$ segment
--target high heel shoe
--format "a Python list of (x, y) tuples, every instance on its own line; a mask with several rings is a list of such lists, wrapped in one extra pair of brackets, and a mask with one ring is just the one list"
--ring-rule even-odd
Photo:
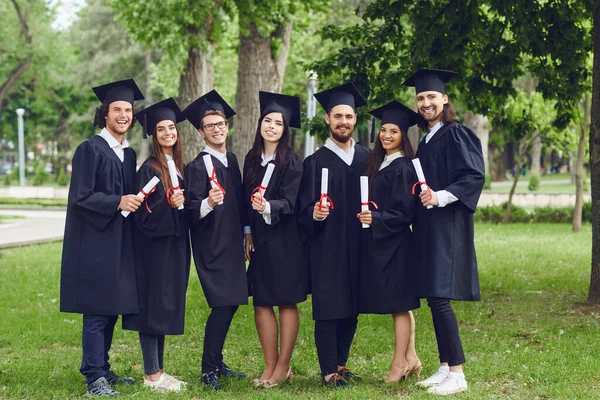
[(410, 368), (409, 374), (408, 374), (407, 378), (412, 377), (410, 376), (415, 375), (418, 377), (420, 374), (422, 367), (421, 361), (418, 358), (417, 360)]
[(385, 379), (386, 384), (390, 384), (403, 381), (409, 377), (411, 372), (411, 368), (407, 365), (405, 365), (401, 367), (395, 367), (393, 364), (391, 369), (390, 372), (391, 373), (393, 369), (398, 369), (401, 371), (401, 375), (396, 379), (391, 380), (389, 379), (389, 375), (388, 373), (388, 378)]
[(287, 373), (285, 378), (282, 381), (278, 382), (273, 382), (268, 380), (264, 381), (263, 382), (262, 386), (266, 388), (272, 388), (276, 387), (281, 383), (286, 382), (293, 383), (293, 380), (294, 376), (292, 371), (290, 366), (290, 368)]

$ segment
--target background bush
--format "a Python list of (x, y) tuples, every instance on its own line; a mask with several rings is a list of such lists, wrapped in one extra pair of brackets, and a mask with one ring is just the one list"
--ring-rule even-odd
[[(529, 210), (512, 204), (510, 222), (516, 222), (527, 223), (531, 222), (540, 223), (572, 223), (574, 207), (539, 207)], [(495, 205), (491, 206), (479, 207), (474, 215), (474, 220), (478, 222), (496, 223), (502, 223), (506, 207), (506, 202), (499, 205)], [(582, 219), (583, 222), (591, 223), (592, 217), (592, 204), (589, 202), (583, 204)]]

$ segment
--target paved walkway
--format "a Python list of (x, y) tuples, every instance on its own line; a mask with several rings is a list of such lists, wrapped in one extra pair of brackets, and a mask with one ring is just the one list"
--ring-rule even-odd
[(24, 218), (4, 220), (4, 223), (0, 224), (0, 248), (16, 247), (21, 246), (52, 241), (58, 241), (63, 239), (65, 223), (66, 211), (32, 210), (21, 210), (1, 209), (0, 214), (5, 215), (14, 215), (26, 217)]

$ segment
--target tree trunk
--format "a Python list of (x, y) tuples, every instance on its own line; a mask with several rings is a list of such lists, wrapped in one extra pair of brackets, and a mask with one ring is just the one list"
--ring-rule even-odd
[(595, 0), (593, 14), (593, 46), (594, 52), (592, 94), (591, 122), (590, 139), (589, 145), (590, 151), (591, 188), (592, 204), (592, 257), (590, 287), (588, 298), (588, 302), (596, 304), (600, 304), (600, 209), (598, 203), (600, 199), (600, 0)]
[[(145, 56), (145, 62), (146, 84), (145, 97), (146, 107), (150, 106), (154, 103), (152, 90), (151, 67), (152, 60), (151, 56), (151, 52), (147, 52)], [(150, 154), (150, 150), (152, 141), (150, 137), (146, 139), (141, 141), (140, 153), (138, 155), (137, 162), (139, 166), (148, 158)]]
[(489, 129), (490, 125), (487, 117), (481, 114), (475, 114), (471, 111), (467, 111), (464, 115), (464, 125), (472, 129), (480, 140), (481, 142), (483, 156), (484, 160), (485, 170), (485, 175), (489, 176), (490, 171), (489, 154), (488, 150), (489, 148)]
[[(212, 64), (212, 55), (214, 47), (210, 44), (207, 51), (194, 47), (189, 49), (187, 61), (183, 73), (180, 78), (178, 105), (183, 109), (199, 97), (212, 89), (214, 80), (214, 67)], [(185, 163), (192, 161), (203, 148), (204, 142), (197, 130), (190, 124), (182, 124), (180, 131), (182, 135), (184, 159)]]
[[(258, 94), (259, 90), (273, 92), (280, 92), (283, 84), (284, 74), (290, 47), (290, 41), (293, 23), (289, 22), (279, 26), (272, 35), (264, 37), (259, 33), (255, 25), (251, 23), (246, 27), (240, 27), (240, 38), (238, 76), (238, 82), (236, 98), (236, 119), (232, 143), (232, 151), (241, 161), (252, 146), (260, 112)], [(277, 55), (273, 51), (273, 40), (279, 40)]]
[(532, 156), (530, 172), (530, 175), (540, 177), (540, 161), (541, 157), (542, 143), (541, 136), (537, 135), (533, 142), (532, 147)]
[(578, 233), (581, 229), (582, 221), (583, 195), (584, 168), (585, 150), (585, 144), (588, 128), (589, 130), (588, 120), (590, 116), (590, 96), (588, 92), (584, 96), (583, 108), (584, 106), (584, 116), (581, 125), (581, 129), (576, 159), (575, 173), (576, 175), (576, 198), (573, 219), (573, 231)]

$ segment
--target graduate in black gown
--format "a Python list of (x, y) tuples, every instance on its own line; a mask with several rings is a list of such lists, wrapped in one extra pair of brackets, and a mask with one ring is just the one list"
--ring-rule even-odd
[[(155, 176), (161, 179), (154, 191), (148, 194), (144, 205), (134, 214), (137, 226), (134, 239), (138, 263), (136, 267), (139, 313), (123, 315), (123, 328), (138, 331), (144, 362), (144, 385), (158, 390), (179, 391), (184, 387), (185, 383), (164, 372), (163, 367), (165, 335), (180, 335), (184, 333), (184, 324), (186, 293), (189, 278), (190, 260), (189, 230), (183, 209), (178, 209), (184, 202), (183, 156), (179, 130), (175, 124), (185, 119), (174, 99), (170, 98), (153, 105), (135, 115), (142, 125), (144, 137), (152, 136), (152, 154), (142, 165), (136, 174), (136, 190), (141, 191), (148, 182)], [(175, 183), (171, 181), (167, 161), (172, 160), (176, 166), (178, 179)], [(174, 190), (175, 186), (182, 190)]]
[[(358, 378), (346, 366), (357, 325), (357, 303), (359, 256), (361, 225), (356, 216), (360, 211), (360, 177), (366, 169), (370, 152), (368, 148), (355, 143), (351, 136), (356, 122), (355, 108), (367, 104), (352, 82), (314, 95), (327, 113), (325, 118), (330, 130), (330, 136), (323, 147), (304, 160), (304, 170), (300, 192), (300, 207), (298, 219), (308, 240), (308, 247), (313, 316), (315, 323), (315, 341), (324, 385), (336, 387), (348, 385), (347, 378)], [(328, 168), (328, 189), (329, 201), (320, 201), (322, 168)]]
[(87, 396), (119, 395), (111, 386), (118, 383), (134, 383), (133, 379), (119, 377), (111, 370), (108, 356), (118, 315), (138, 312), (132, 230), (135, 218), (124, 218), (120, 211), (136, 212), (142, 201), (136, 196), (135, 179), (136, 153), (130, 148), (125, 136), (135, 120), (133, 114), (133, 102), (144, 98), (134, 81), (130, 79), (95, 87), (94, 92), (103, 104), (97, 109), (94, 123), (102, 129), (100, 133), (80, 144), (77, 148), (72, 161), (72, 176), (69, 191), (61, 270), (60, 305), (61, 312), (83, 313), (82, 346), (83, 354), (80, 372), (85, 376), (88, 389)]
[(446, 395), (467, 390), (467, 384), (461, 367), (465, 361), (456, 318), (449, 300), (476, 301), (480, 299), (480, 292), (474, 242), (474, 228), (473, 217), (484, 183), (484, 164), (480, 141), (472, 130), (456, 121), (456, 113), (445, 92), (445, 82), (455, 76), (455, 72), (440, 70), (421, 69), (406, 81), (404, 85), (415, 86), (419, 113), (423, 117), (419, 125), (429, 132), (420, 142), (416, 156), (420, 160), (428, 188), (419, 194), (422, 205), (418, 207), (415, 221), (413, 225), (420, 272), (418, 291), (419, 296), (427, 299), (432, 315), (437, 340), (441, 366), (435, 374), (418, 384), (428, 387), (431, 393)]
[[(232, 371), (223, 361), (222, 351), (227, 333), (234, 315), (240, 305), (248, 303), (248, 291), (245, 260), (244, 241), (251, 241), (250, 229), (247, 222), (248, 216), (239, 164), (235, 155), (226, 151), (226, 139), (228, 131), (227, 119), (236, 114), (217, 92), (213, 90), (195, 101), (184, 110), (184, 115), (198, 130), (206, 142), (206, 147), (196, 158), (185, 167), (187, 201), (185, 207), (191, 234), (192, 251), (198, 275), (211, 312), (206, 324), (202, 361), (202, 382), (217, 390), (222, 390), (220, 377), (245, 378), (245, 374)], [(207, 172), (203, 156), (209, 156), (213, 165), (213, 170)]]
[[(420, 300), (415, 293), (416, 273), (413, 237), (410, 227), (417, 207), (417, 198), (411, 194), (412, 187), (418, 180), (411, 161), (414, 153), (407, 135), (409, 127), (416, 124), (419, 115), (395, 100), (370, 112), (381, 121), (381, 127), (377, 136), (367, 171), (370, 187), (370, 200), (374, 202), (375, 210), (360, 211), (359, 220), (371, 228), (362, 230), (361, 262), (359, 277), (359, 313), (392, 314), (395, 334), (395, 349), (391, 368), (386, 383), (398, 382), (420, 372), (421, 363), (416, 353), (414, 341), (414, 319), (410, 310), (420, 307)], [(372, 136), (375, 130), (373, 125)]]
[[(308, 273), (295, 212), (299, 187), (302, 176), (302, 163), (289, 145), (290, 127), (300, 128), (300, 97), (264, 92), (259, 93), (261, 115), (259, 119), (253, 147), (247, 154), (244, 164), (244, 184), (246, 191), (245, 198), (248, 202), (254, 252), (250, 253), (250, 263), (248, 271), (249, 294), (253, 297), (256, 325), (265, 360), (265, 368), (260, 378), (253, 381), (258, 386), (272, 387), (285, 380), (292, 380), (290, 361), (298, 333), (299, 315), (296, 304), (305, 300), (307, 296)], [(269, 164), (274, 166), (273, 174), (264, 193), (261, 184)], [(279, 307), (279, 327), (273, 306)]]

